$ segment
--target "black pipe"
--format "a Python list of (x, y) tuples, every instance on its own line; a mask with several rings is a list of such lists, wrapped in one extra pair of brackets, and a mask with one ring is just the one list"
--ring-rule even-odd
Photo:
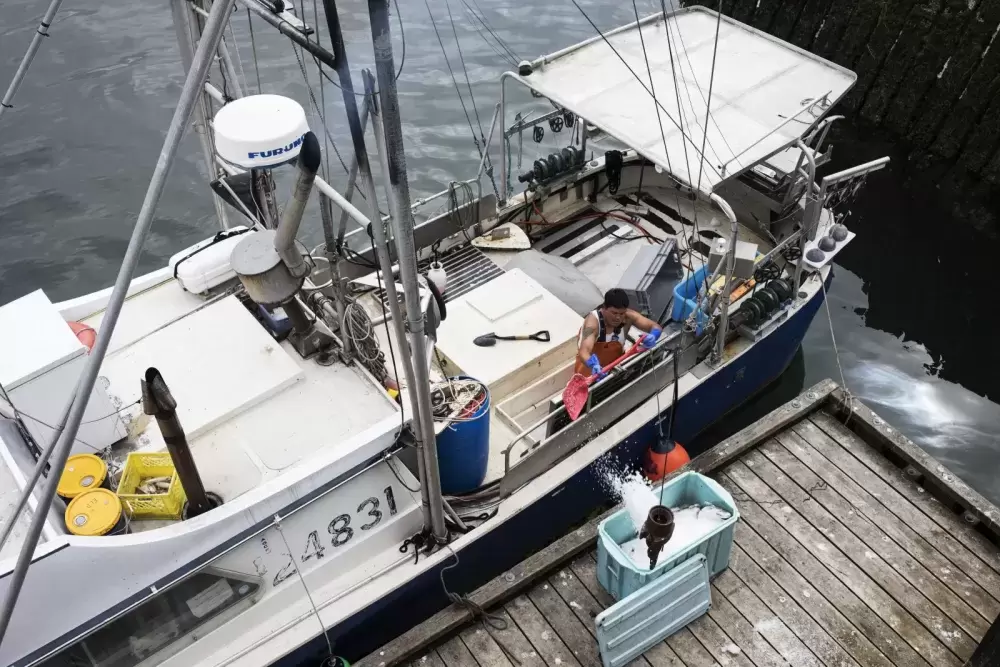
[(151, 366), (145, 373), (145, 378), (141, 383), (143, 409), (145, 414), (155, 417), (179, 479), (188, 500), (187, 517), (193, 517), (212, 509), (213, 505), (209, 499), (191, 453), (184, 430), (176, 413), (177, 404), (159, 371)]
[(268, 8), (263, 6), (256, 0), (239, 0), (247, 9), (277, 29), (281, 33), (303, 48), (322, 62), (332, 68), (336, 68), (336, 60), (335, 55), (331, 53), (274, 12), (274, 7)]

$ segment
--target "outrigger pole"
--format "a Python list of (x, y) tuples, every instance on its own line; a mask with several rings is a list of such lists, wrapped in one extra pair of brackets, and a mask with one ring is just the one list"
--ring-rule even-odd
[(12, 103), (18, 89), (23, 81), (43, 39), (49, 36), (48, 31), (61, 5), (64, 0), (51, 0), (49, 5), (24, 56), (16, 71), (13, 79), (0, 103), (0, 117), (7, 110), (13, 108)]
[(4, 638), (60, 479), (60, 472), (65, 466), (72, 444), (76, 437), (94, 385), (106, 354), (133, 277), (171, 166), (204, 87), (208, 72), (236, 0), (216, 0), (213, 4), (169, 127), (110, 298), (92, 351), (81, 375), (65, 427), (59, 434), (52, 461), (52, 472), (47, 479), (9, 582), (0, 612), (0, 644)]

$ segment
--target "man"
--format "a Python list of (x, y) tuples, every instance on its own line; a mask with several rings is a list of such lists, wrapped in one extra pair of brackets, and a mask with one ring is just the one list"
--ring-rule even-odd
[(642, 347), (648, 350), (655, 344), (662, 332), (657, 323), (629, 308), (628, 295), (621, 288), (613, 288), (605, 294), (603, 305), (586, 316), (578, 336), (578, 353), (575, 366), (576, 373), (586, 376), (593, 374), (603, 377), (602, 368), (624, 354), (624, 335), (632, 325), (646, 333), (639, 342)]

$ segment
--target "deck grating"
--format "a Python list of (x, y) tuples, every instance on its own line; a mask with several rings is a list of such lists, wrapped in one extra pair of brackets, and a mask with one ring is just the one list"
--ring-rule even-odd
[[(959, 666), (969, 659), (1000, 609), (1000, 553), (995, 546), (828, 413), (818, 411), (779, 432), (716, 471), (715, 478), (732, 493), (741, 511), (730, 567), (712, 581), (712, 611), (631, 663), (634, 667), (895, 667)], [(523, 665), (601, 665), (592, 619), (613, 602), (597, 582), (595, 551), (586, 552), (498, 610), (509, 626), (501, 631), (475, 623), (412, 663), (424, 667), (428, 665), (496, 667), (515, 664), (508, 655)]]

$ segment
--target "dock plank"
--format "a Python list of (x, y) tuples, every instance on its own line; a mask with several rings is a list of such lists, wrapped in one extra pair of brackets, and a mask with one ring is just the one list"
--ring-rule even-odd
[[(936, 624), (948, 624), (950, 641), (953, 624), (939, 612), (935, 613), (929, 609), (930, 603), (915, 590), (900, 585), (884, 572), (885, 564), (873, 553), (869, 568), (863, 568), (851, 560), (866, 561), (864, 548), (859, 555), (851, 546), (846, 530), (835, 530), (838, 540), (834, 542), (812, 524), (742, 461), (727, 467), (726, 473), (745, 493), (761, 507), (818, 560), (892, 626), (911, 646), (936, 665), (960, 665), (959, 657), (946, 646), (929, 630)], [(911, 605), (915, 609), (912, 615), (905, 604), (886, 590), (880, 583), (895, 591), (896, 595), (906, 599), (902, 591), (912, 591)], [(837, 544), (852, 551), (851, 556), (841, 551)], [(967, 639), (964, 632), (960, 632), (961, 638)]]
[[(864, 456), (865, 463), (904, 495), (913, 494), (915, 503), (932, 518), (962, 541), (996, 571), (1000, 573), (1000, 538), (996, 535), (1000, 527), (1000, 514), (995, 506), (925, 452), (862, 406), (859, 410), (861, 418), (855, 426), (870, 435), (879, 445), (893, 451), (895, 456), (911, 464), (925, 476), (921, 483), (945, 494), (947, 499), (937, 497), (910, 479), (879, 450), (865, 443), (861, 436), (848, 428), (826, 411), (820, 410), (811, 415), (814, 424), (843, 446), (848, 447), (855, 445), (856, 457)], [(960, 519), (965, 508), (983, 522), (983, 526), (993, 530), (993, 541)]]
[[(745, 585), (733, 571), (727, 569), (715, 579), (714, 586), (734, 609), (753, 626), (754, 631), (760, 634), (777, 652), (785, 660), (795, 666), (823, 667), (824, 663), (787, 625), (782, 617), (766, 606), (762, 600)], [(845, 667), (854, 662), (849, 659), (840, 661)], [(797, 606), (793, 603), (785, 603), (791, 607)]]
[(543, 667), (547, 664), (532, 645), (530, 641), (520, 629), (505, 608), (491, 609), (490, 613), (497, 616), (506, 622), (506, 627), (501, 629), (491, 629), (492, 634), (496, 641), (500, 643), (520, 661), (522, 667)]
[(553, 578), (550, 577), (549, 582), (536, 587), (527, 595), (547, 622), (559, 636), (579, 663), (585, 667), (599, 667), (602, 663), (597, 642), (594, 637), (580, 621), (569, 606), (560, 596), (554, 587)]
[[(718, 480), (735, 498), (740, 507), (741, 521), (736, 526), (737, 536), (741, 535), (744, 521), (760, 537), (760, 541), (789, 564), (791, 572), (785, 568), (781, 572), (783, 578), (779, 580), (792, 598), (796, 597), (798, 587), (819, 592), (847, 618), (886, 656), (896, 665), (930, 667), (927, 662), (896, 632), (894, 628), (855, 594), (848, 586), (817, 560), (816, 556), (793, 537), (727, 475), (721, 475)], [(766, 561), (757, 563), (768, 571), (772, 564)], [(785, 578), (790, 577), (791, 586)]]
[[(596, 640), (595, 617), (607, 607), (596, 599), (573, 570), (571, 565), (564, 568), (550, 578), (550, 583), (559, 582), (555, 590), (590, 634)], [(641, 656), (629, 663), (628, 667), (658, 667), (658, 663), (651, 664), (645, 657)], [(669, 657), (665, 663), (665, 667), (683, 667), (674, 655), (675, 662), (671, 663)], [(588, 553), (577, 558), (592, 562)]]
[(445, 663), (441, 659), (436, 650), (431, 650), (415, 660), (411, 664), (412, 667), (446, 667)]
[(929, 540), (948, 550), (949, 557), (954, 556), (970, 576), (979, 581), (990, 581), (991, 591), (1000, 573), (1000, 552), (983, 537), (961, 522), (957, 516), (930, 494), (920, 491), (920, 487), (906, 479), (904, 474), (875, 451), (833, 419), (817, 413), (814, 420), (803, 420), (793, 429), (808, 442), (816, 439), (815, 447), (824, 453), (831, 461), (882, 501), (912, 528)]
[[(836, 488), (853, 509), (878, 526), (934, 573), (957, 594), (961, 596), (989, 622), (1000, 613), (1000, 602), (968, 575), (944, 553), (938, 550), (938, 545), (925, 539), (904, 522), (885, 505), (838, 468), (794, 431), (788, 431), (775, 437), (783, 448), (802, 462), (832, 488)], [(762, 449), (770, 457), (771, 446), (766, 443)], [(995, 593), (1000, 596), (1000, 589), (996, 589)], [(969, 557), (974, 558), (969, 551)]]
[[(718, 587), (712, 585), (712, 607), (708, 614), (733, 642), (719, 647), (724, 656), (735, 654), (737, 650), (748, 657), (756, 667), (786, 667), (786, 661), (769, 642), (763, 634), (767, 627), (775, 624), (784, 626), (773, 615), (769, 615), (772, 620), (759, 626), (751, 623), (737, 610)], [(800, 656), (803, 660), (794, 662), (795, 666), (816, 667), (817, 663), (814, 656), (806, 649), (811, 661), (807, 660), (805, 654)]]
[[(798, 588), (799, 598), (790, 598), (777, 582), (755, 562), (743, 549), (741, 543), (736, 543), (732, 553), (729, 571), (768, 608), (782, 620), (789, 629), (825, 664), (842, 667), (893, 667), (891, 662), (854, 628), (823, 596), (806, 584)], [(742, 595), (738, 592), (729, 592), (730, 599), (750, 621), (756, 622), (742, 606)], [(854, 651), (860, 656), (861, 663), (854, 659), (848, 651)], [(832, 627), (833, 636), (823, 625)], [(766, 558), (759, 551), (758, 558)], [(760, 539), (754, 534), (753, 539)]]
[(530, 642), (534, 649), (547, 665), (557, 664), (569, 667), (579, 667), (580, 663), (548, 622), (526, 595), (520, 595), (504, 607)]
[(455, 635), (450, 639), (437, 647), (437, 653), (445, 664), (446, 667), (467, 667), (478, 664), (477, 660), (472, 655), (459, 635)]
[[(813, 528), (826, 536), (856, 565), (920, 620), (930, 632), (939, 635), (950, 648), (963, 659), (970, 657), (978, 640), (988, 628), (986, 621), (876, 526), (854, 512), (844, 500), (840, 506), (831, 500), (838, 494), (790, 455), (778, 458), (788, 467), (780, 467), (761, 449), (744, 457), (744, 462), (767, 484), (811, 524)], [(962, 637), (955, 636), (959, 626), (964, 632)]]
[[(739, 667), (755, 667), (753, 663), (736, 643), (717, 623), (714, 619), (707, 615), (701, 617), (686, 627), (691, 633), (708, 652), (716, 663), (726, 665), (735, 665)], [(771, 667), (762, 665), (758, 667)]]
[(715, 659), (689, 629), (685, 628), (666, 639), (666, 643), (670, 648), (683, 662), (687, 667), (718, 667), (719, 663)]
[[(989, 621), (940, 579), (937, 572), (929, 568), (917, 557), (891, 537), (890, 531), (899, 535), (900, 520), (894, 517), (875, 523), (853, 508), (851, 504), (835, 487), (831, 487), (776, 440), (772, 440), (762, 446), (756, 454), (763, 457), (791, 479), (831, 515), (835, 517), (870, 549), (884, 559), (894, 569), (975, 639), (980, 639), (989, 627)], [(944, 568), (950, 574), (950, 568)]]
[(462, 631), (460, 635), (465, 645), (481, 667), (514, 667), (514, 664), (498, 643), (494, 639), (488, 630), (478, 624)]
[[(596, 551), (592, 550), (579, 558), (571, 564), (570, 570), (591, 595), (600, 605), (600, 609), (594, 616), (602, 610), (614, 604), (615, 600), (600, 585), (596, 576)], [(662, 642), (645, 652), (644, 658), (653, 667), (674, 667), (685, 664), (666, 643)], [(630, 664), (630, 666), (643, 665), (640, 658)]]

